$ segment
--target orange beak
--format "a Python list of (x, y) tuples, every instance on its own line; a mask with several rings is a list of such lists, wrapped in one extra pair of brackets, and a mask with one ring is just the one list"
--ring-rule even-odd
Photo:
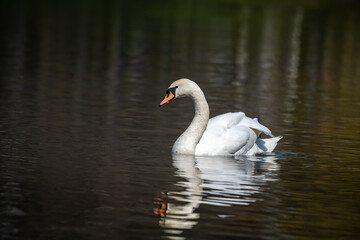
[(160, 106), (164, 105), (164, 104), (169, 102), (169, 101), (175, 97), (175, 95), (170, 91), (168, 96), (165, 96), (165, 97), (160, 104)]

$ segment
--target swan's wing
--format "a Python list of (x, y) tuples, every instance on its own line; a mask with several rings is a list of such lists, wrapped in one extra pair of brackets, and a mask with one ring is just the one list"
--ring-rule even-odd
[(208, 127), (209, 129), (216, 128), (221, 127), (219, 128), (227, 129), (231, 128), (237, 125), (244, 119), (245, 115), (245, 113), (241, 112), (236, 112), (234, 113), (230, 112), (228, 113), (222, 114), (217, 116), (210, 119), (208, 123)]
[(274, 137), (269, 129), (263, 125), (259, 123), (257, 118), (252, 119), (246, 116), (245, 113), (241, 112), (231, 112), (223, 114), (222, 114), (212, 118), (209, 120), (208, 127), (209, 129), (216, 128), (230, 129), (230, 128), (241, 125), (246, 126), (254, 130), (258, 137), (261, 132), (262, 132), (270, 136)]
[(249, 127), (242, 125), (237, 125), (228, 129), (221, 127), (208, 127), (205, 131), (202, 137), (196, 147), (195, 155), (210, 155), (214, 156), (219, 155), (232, 155), (241, 150), (246, 153), (249, 149), (250, 150), (255, 143), (257, 137), (255, 133)]
[(274, 137), (269, 129), (263, 125), (259, 123), (257, 118), (252, 119), (248, 117), (245, 116), (239, 124), (242, 125), (247, 126), (252, 129), (256, 132), (257, 136), (262, 132), (272, 137)]
[(201, 139), (196, 148), (196, 155), (229, 155), (234, 154), (240, 149), (244, 148), (244, 151), (251, 148), (254, 143), (255, 143), (256, 137), (254, 133), (252, 133), (254, 135), (254, 139), (249, 140), (252, 130), (248, 126), (240, 124), (246, 116), (243, 112), (238, 112), (234, 113), (226, 113), (215, 117), (210, 119), (207, 127)]
[(247, 118), (243, 112), (237, 112), (233, 113), (227, 113), (211, 118), (205, 131), (196, 148), (195, 155), (221, 155), (246, 154), (251, 149), (260, 133), (263, 132), (268, 135), (273, 136), (268, 128), (259, 123), (257, 119), (252, 119), (248, 117)]

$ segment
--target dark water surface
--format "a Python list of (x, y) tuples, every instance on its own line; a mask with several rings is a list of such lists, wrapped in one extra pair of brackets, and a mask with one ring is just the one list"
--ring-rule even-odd
[[(69, 3), (50, 1), (9, 2), (1, 4), (0, 73), (0, 239), (184, 239), (357, 239), (360, 235), (360, 141), (360, 21), (359, 6), (350, 1), (306, 1), (293, 5), (284, 1), (262, 4), (249, 4), (245, 1), (208, 1), (81, 1)], [(229, 158), (172, 157), (170, 153), (172, 144), (189, 123), (193, 115), (192, 103), (186, 99), (174, 101), (162, 108), (157, 107), (171, 81), (186, 76), (198, 82), (207, 96), (212, 116), (229, 111), (245, 111), (249, 117), (261, 116), (262, 121), (276, 135), (284, 135), (274, 156)]]

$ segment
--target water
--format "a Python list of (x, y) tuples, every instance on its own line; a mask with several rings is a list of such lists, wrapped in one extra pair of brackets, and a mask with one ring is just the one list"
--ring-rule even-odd
[[(359, 237), (360, 204), (360, 147), (358, 136), (360, 125), (360, 23), (359, 6), (350, 1), (324, 3), (319, 1), (294, 5), (275, 1), (267, 4), (227, 1), (142, 1), (50, 3), (46, 1), (12, 2), (1, 4), (0, 75), (0, 239), (308, 239), (354, 239)], [(172, 157), (170, 153), (172, 144), (194, 116), (191, 102), (186, 99), (177, 100), (163, 107), (158, 107), (169, 84), (180, 77), (188, 77), (198, 82), (207, 96), (212, 116), (229, 111), (243, 111), (253, 118), (260, 113), (262, 121), (276, 135), (284, 135), (274, 155), (236, 158)]]

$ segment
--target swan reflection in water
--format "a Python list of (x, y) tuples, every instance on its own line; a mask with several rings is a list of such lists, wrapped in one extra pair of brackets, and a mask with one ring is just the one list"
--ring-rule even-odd
[(248, 205), (257, 200), (254, 194), (260, 192), (262, 187), (268, 181), (273, 181), (277, 179), (277, 173), (279, 169), (279, 165), (274, 161), (278, 158), (274, 155), (268, 156), (239, 156), (235, 158), (231, 157), (205, 157), (186, 155), (173, 155), (173, 166), (177, 169), (175, 175), (183, 179), (174, 184), (182, 190), (167, 192), (161, 192), (155, 199), (156, 208), (154, 208), (154, 213), (160, 216), (159, 224), (164, 230), (166, 234), (172, 234), (167, 238), (178, 239), (183, 239), (179, 236), (184, 230), (193, 228), (197, 223), (200, 216), (196, 211), (201, 204), (206, 204), (219, 206)]

